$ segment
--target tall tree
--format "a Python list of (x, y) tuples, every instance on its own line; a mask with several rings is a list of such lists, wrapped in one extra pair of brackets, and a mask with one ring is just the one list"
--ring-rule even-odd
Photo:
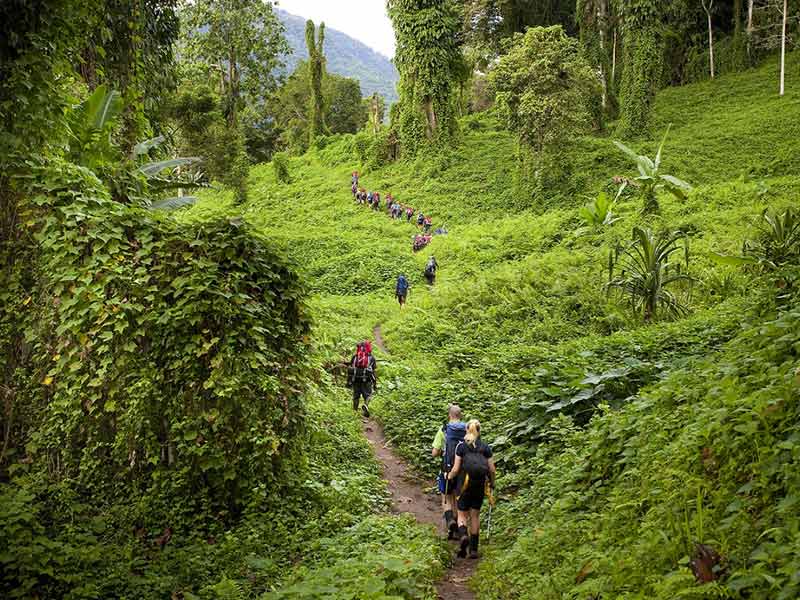
[(661, 78), (663, 66), (663, 39), (661, 21), (664, 9), (662, 0), (620, 0), (620, 6), (623, 26), (624, 64), (620, 94), (621, 106), (621, 116), (618, 134), (623, 137), (636, 137), (649, 131), (652, 103)]
[(281, 55), (289, 52), (289, 47), (283, 35), (284, 28), (273, 10), (273, 3), (266, 0), (185, 0), (186, 24), (185, 40), (188, 58), (203, 62), (220, 77), (220, 85), (225, 105), (224, 109), (229, 125), (237, 126), (238, 116), (244, 104), (256, 105), (264, 102), (277, 87), (277, 70), (282, 66)]
[(461, 8), (458, 0), (388, 0), (388, 11), (394, 27), (397, 44), (395, 63), (400, 74), (400, 118), (399, 128), (401, 145), (405, 154), (414, 155), (424, 145), (431, 146), (440, 144), (450, 139), (457, 129), (456, 95), (465, 72), (459, 37), (461, 26)]
[(708, 36), (709, 44), (709, 58), (710, 74), (711, 80), (715, 78), (714, 44), (712, 21), (712, 13), (714, 6), (714, 0), (701, 0), (702, 7), (707, 17)]
[(318, 33), (318, 39), (315, 40), (315, 26), (312, 20), (308, 20), (306, 24), (306, 41), (309, 57), (309, 71), (311, 95), (309, 101), (309, 141), (312, 145), (315, 138), (325, 133), (326, 128), (324, 115), (325, 107), (322, 87), (325, 74), (324, 40), (325, 34), (325, 25), (321, 22)]

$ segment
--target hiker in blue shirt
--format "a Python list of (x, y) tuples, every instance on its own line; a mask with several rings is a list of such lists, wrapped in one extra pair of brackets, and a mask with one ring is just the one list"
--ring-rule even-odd
[(447, 476), (455, 462), (455, 451), (458, 444), (462, 442), (466, 434), (466, 424), (461, 421), (462, 415), (460, 407), (456, 405), (450, 405), (448, 412), (448, 421), (437, 432), (433, 442), (432, 457), (443, 457), (439, 475), (437, 479), (439, 493), (442, 497), (442, 508), (444, 515), (445, 526), (448, 533), (448, 539), (454, 539), (458, 526), (456, 518), (457, 508), (457, 502), (455, 482), (448, 481)]
[(396, 284), (396, 298), (397, 298), (401, 308), (405, 305), (407, 297), (409, 286), (407, 279), (404, 274), (400, 274), (398, 278)]

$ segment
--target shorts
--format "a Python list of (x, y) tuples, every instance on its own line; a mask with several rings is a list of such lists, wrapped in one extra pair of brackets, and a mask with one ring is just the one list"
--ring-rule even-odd
[(485, 482), (476, 483), (470, 482), (466, 490), (463, 490), (461, 494), (458, 498), (457, 506), (460, 511), (476, 510), (480, 510), (484, 501), (485, 495)]

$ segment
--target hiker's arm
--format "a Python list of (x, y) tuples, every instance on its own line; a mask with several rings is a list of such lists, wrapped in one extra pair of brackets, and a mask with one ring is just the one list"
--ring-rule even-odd
[(438, 457), (442, 455), (442, 453), (441, 449), (437, 448), (432, 448), (432, 456), (434, 457)]
[(493, 459), (489, 457), (488, 461), (489, 471), (489, 477), (490, 485), (493, 489), (495, 487), (496, 469)]
[(461, 456), (456, 455), (454, 464), (452, 468), (448, 473), (447, 478), (451, 480), (455, 478), (460, 470), (462, 460)]

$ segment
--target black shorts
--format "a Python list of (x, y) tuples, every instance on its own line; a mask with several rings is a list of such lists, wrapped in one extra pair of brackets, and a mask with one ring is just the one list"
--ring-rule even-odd
[(462, 490), (457, 503), (459, 511), (467, 511), (472, 509), (476, 510), (480, 510), (484, 501), (485, 495), (485, 482), (470, 482), (465, 490)]

